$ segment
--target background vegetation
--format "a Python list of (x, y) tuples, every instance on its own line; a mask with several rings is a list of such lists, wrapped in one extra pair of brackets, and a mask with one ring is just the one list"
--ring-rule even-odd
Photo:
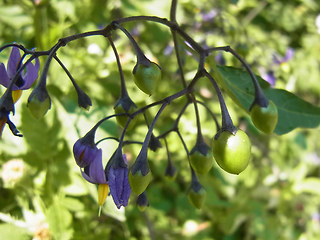
[[(53, 102), (52, 108), (43, 120), (34, 120), (26, 106), (27, 90), (16, 105), (16, 115), (12, 118), (23, 134), (23, 138), (15, 137), (5, 128), (0, 145), (1, 178), (0, 183), (0, 239), (56, 239), (60, 240), (75, 239), (215, 239), (219, 240), (252, 239), (266, 240), (283, 239), (313, 240), (320, 238), (320, 144), (318, 140), (319, 128), (309, 129), (297, 129), (287, 134), (267, 136), (258, 132), (251, 123), (246, 112), (239, 108), (230, 98), (225, 98), (235, 124), (247, 132), (253, 143), (253, 158), (248, 168), (237, 177), (224, 172), (215, 164), (207, 176), (200, 178), (208, 193), (203, 209), (197, 210), (191, 206), (186, 196), (190, 178), (186, 155), (176, 135), (170, 134), (168, 141), (174, 163), (178, 170), (178, 177), (172, 182), (164, 177), (167, 156), (164, 148), (149, 155), (154, 179), (147, 191), (150, 207), (144, 212), (139, 212), (135, 205), (135, 196), (131, 197), (129, 206), (118, 211), (109, 196), (101, 217), (97, 216), (97, 189), (83, 179), (72, 155), (72, 146), (77, 139), (82, 136), (100, 119), (113, 113), (113, 106), (120, 93), (120, 84), (115, 59), (108, 42), (102, 37), (91, 37), (71, 43), (59, 51), (59, 56), (82, 88), (87, 92), (93, 101), (93, 106), (88, 112), (78, 108), (76, 94), (64, 71), (55, 63), (51, 64), (48, 82), (48, 90)], [(230, 45), (249, 62), (255, 72), (266, 78), (272, 70), (276, 79), (275, 87), (287, 89), (316, 106), (320, 106), (320, 6), (317, 0), (263, 0), (231, 1), (179, 0), (177, 20), (192, 37), (203, 45), (218, 46)], [(82, 32), (101, 28), (117, 18), (134, 15), (154, 15), (169, 18), (170, 1), (146, 0), (141, 1), (127, 0), (76, 0), (0, 0), (0, 45), (16, 41), (31, 49), (48, 50), (62, 37)], [(162, 67), (163, 77), (157, 93), (150, 98), (136, 88), (132, 80), (132, 71), (136, 59), (130, 44), (121, 32), (114, 33), (114, 37), (121, 59), (130, 95), (139, 107), (181, 88), (170, 30), (156, 24), (140, 22), (126, 25), (148, 57), (159, 63)], [(196, 126), (193, 108), (188, 108), (179, 125), (188, 147), (192, 148), (196, 139)], [(207, 103), (219, 119), (219, 106), (211, 85), (201, 80), (197, 86), (197, 96)], [(175, 109), (182, 101), (172, 103), (156, 125), (155, 133), (159, 134), (170, 127), (176, 114)], [(191, 54), (192, 50), (181, 41), (184, 65), (188, 81), (193, 76), (198, 62)], [(200, 108), (203, 133), (209, 142), (216, 132), (215, 124), (204, 108)], [(122, 131), (113, 120), (104, 123), (96, 138), (119, 135)], [(128, 138), (142, 142), (147, 129), (140, 118), (135, 132), (129, 133)], [(105, 141), (101, 144), (106, 162), (115, 149), (116, 142)], [(129, 161), (134, 160), (139, 150), (139, 145), (125, 146)], [(231, 55), (221, 54), (227, 65), (242, 67)], [(278, 63), (275, 58), (281, 59), (291, 47), (294, 51), (293, 58)], [(7, 50), (0, 54), (0, 62), (6, 62), (11, 51)], [(320, 114), (314, 114), (311, 121), (318, 122)], [(42, 66), (45, 59), (40, 59)], [(155, 113), (150, 109), (150, 116)], [(5, 91), (1, 86), (0, 93)]]

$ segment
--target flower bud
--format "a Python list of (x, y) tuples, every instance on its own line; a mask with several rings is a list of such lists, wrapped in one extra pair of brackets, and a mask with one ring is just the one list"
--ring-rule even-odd
[(78, 103), (79, 107), (81, 107), (87, 110), (89, 110), (90, 106), (92, 106), (92, 102), (89, 96), (79, 88), (77, 90), (78, 99)]
[(149, 202), (146, 195), (145, 191), (138, 196), (136, 204), (137, 204), (138, 209), (142, 212), (148, 207), (149, 207)]
[(165, 172), (165, 176), (170, 180), (174, 180), (176, 178), (177, 174), (176, 168), (175, 167), (172, 163), (171, 160), (169, 161), (168, 162)]
[(188, 199), (193, 206), (198, 209), (201, 209), (205, 201), (207, 192), (206, 191), (204, 187), (197, 181), (192, 183), (190, 188), (188, 192)]
[(155, 152), (160, 148), (162, 147), (161, 143), (158, 138), (155, 137), (153, 133), (152, 132), (150, 139), (148, 147), (153, 151)]

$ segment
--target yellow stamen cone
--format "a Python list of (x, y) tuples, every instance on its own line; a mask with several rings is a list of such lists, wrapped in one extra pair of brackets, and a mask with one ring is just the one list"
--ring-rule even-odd
[(101, 208), (105, 201), (107, 196), (108, 196), (109, 190), (109, 185), (107, 184), (99, 184), (98, 187), (98, 197), (99, 211), (98, 215), (100, 216), (101, 212)]
[(22, 94), (22, 90), (13, 90), (12, 93), (13, 102), (16, 103), (18, 101)]

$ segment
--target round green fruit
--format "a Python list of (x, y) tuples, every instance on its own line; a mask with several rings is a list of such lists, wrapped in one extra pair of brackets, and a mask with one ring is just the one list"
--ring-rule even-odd
[(257, 104), (254, 105), (251, 110), (250, 113), (252, 121), (257, 128), (261, 131), (267, 134), (271, 134), (274, 130), (277, 124), (278, 120), (278, 110), (276, 106), (273, 102), (274, 101), (269, 101), (269, 103), (267, 107), (262, 107)]
[[(117, 104), (114, 108), (115, 113), (118, 114), (122, 113), (126, 113), (130, 114), (136, 111), (137, 107), (135, 105), (131, 105), (128, 111), (125, 110), (122, 104)], [(127, 122), (129, 117), (125, 115), (120, 115), (122, 116), (116, 116), (116, 119), (119, 125), (123, 128), (124, 128)], [(129, 130), (133, 128), (137, 120), (137, 119), (135, 116), (130, 122), (127, 128), (127, 130)]]
[(213, 151), (213, 155), (217, 162), (219, 166), (227, 172), (233, 174), (238, 174), (242, 172), (246, 168), (249, 163), (251, 154), (251, 142), (249, 138), (246, 133), (239, 129), (234, 136), (228, 131), (224, 131), (219, 134), (217, 138), (215, 137), (213, 141), (212, 147)]
[(135, 68), (133, 72), (134, 74), (134, 81), (140, 90), (149, 95), (151, 95), (154, 91), (157, 84), (157, 82), (160, 78), (161, 76), (161, 72), (160, 67), (156, 64), (152, 62), (151, 62), (149, 67), (148, 65), (148, 67), (142, 64), (138, 64)]
[(208, 173), (208, 171), (212, 168), (213, 162), (213, 158), (212, 151), (208, 150), (207, 152), (208, 153), (204, 155), (204, 154), (197, 150), (195, 151), (190, 153), (190, 162), (192, 167), (195, 171), (197, 173), (202, 175)]

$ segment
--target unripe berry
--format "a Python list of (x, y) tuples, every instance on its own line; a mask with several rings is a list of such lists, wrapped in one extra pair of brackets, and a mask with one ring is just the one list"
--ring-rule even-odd
[(151, 62), (149, 67), (142, 64), (137, 64), (134, 69), (133, 71), (135, 84), (137, 85), (140, 90), (149, 95), (152, 95), (154, 91), (158, 81), (160, 79), (161, 75), (161, 71), (159, 66), (153, 62)]
[(257, 128), (263, 132), (267, 134), (271, 134), (274, 130), (276, 127), (278, 120), (278, 110), (276, 106), (273, 102), (273, 101), (269, 100), (269, 103), (267, 107), (262, 107), (255, 103), (251, 109), (250, 113), (252, 121)]
[(251, 154), (251, 142), (249, 138), (246, 133), (239, 129), (234, 135), (227, 131), (222, 131), (218, 136), (214, 138), (212, 146), (213, 152), (214, 157), (220, 167), (229, 173), (234, 174), (238, 174), (242, 172), (246, 168), (249, 163)]

